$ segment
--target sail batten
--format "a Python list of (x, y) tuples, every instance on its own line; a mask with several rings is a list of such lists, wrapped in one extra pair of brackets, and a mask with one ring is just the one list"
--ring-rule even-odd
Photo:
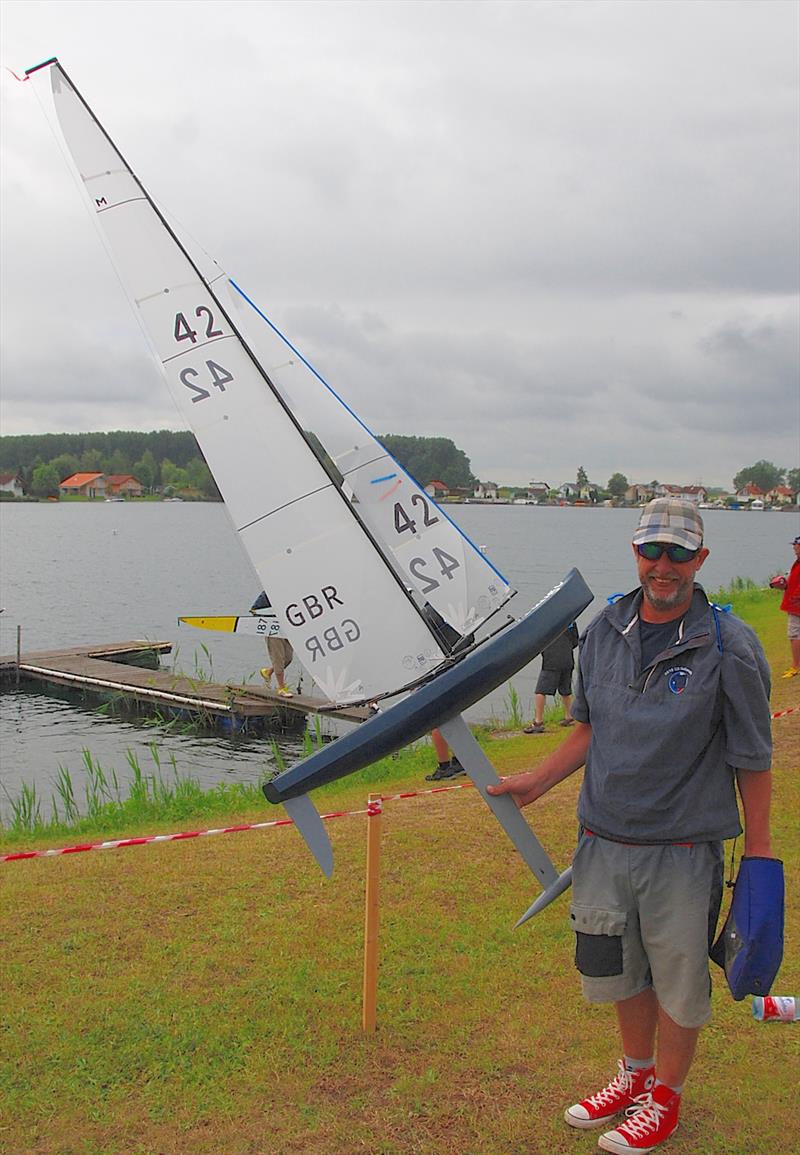
[(80, 178), (108, 242), (119, 275), (138, 313), (180, 413), (195, 434), (246, 551), (274, 606), (283, 632), (313, 679), (333, 701), (345, 702), (391, 691), (441, 664), (445, 654), (401, 580), (363, 526), (326, 464), (317, 457), (296, 417), (238, 329), (223, 301), (206, 281), (155, 204), (59, 64), (50, 65), (51, 90), (62, 132), (79, 174), (92, 173)]

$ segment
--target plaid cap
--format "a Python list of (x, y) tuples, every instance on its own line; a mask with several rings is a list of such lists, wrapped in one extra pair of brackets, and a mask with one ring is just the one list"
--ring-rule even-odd
[(635, 545), (650, 542), (661, 542), (681, 545), (694, 550), (698, 549), (702, 546), (704, 529), (703, 522), (697, 508), (692, 502), (670, 498), (657, 498), (648, 503), (644, 508), (632, 540)]

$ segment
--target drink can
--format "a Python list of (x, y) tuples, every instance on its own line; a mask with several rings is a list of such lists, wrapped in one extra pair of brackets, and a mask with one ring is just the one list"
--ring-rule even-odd
[(782, 1021), (787, 1022), (796, 1021), (800, 1015), (800, 1009), (798, 1005), (798, 1000), (793, 997), (783, 996), (765, 996), (763, 997), (754, 997), (752, 1001), (752, 1011), (754, 1018), (760, 1021)]

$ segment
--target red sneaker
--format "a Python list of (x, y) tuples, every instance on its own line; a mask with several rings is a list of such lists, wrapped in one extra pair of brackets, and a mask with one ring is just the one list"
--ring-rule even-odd
[(651, 1090), (655, 1080), (654, 1067), (628, 1072), (625, 1068), (624, 1063), (620, 1060), (616, 1077), (604, 1089), (573, 1105), (565, 1111), (565, 1119), (568, 1124), (576, 1128), (587, 1129), (604, 1125), (619, 1113), (635, 1104), (638, 1096), (645, 1094)]
[(644, 1153), (651, 1152), (674, 1132), (678, 1124), (681, 1096), (665, 1085), (657, 1084), (652, 1091), (638, 1096), (635, 1103), (627, 1110), (628, 1119), (616, 1129), (600, 1136), (598, 1143), (600, 1149), (620, 1155), (626, 1155), (631, 1152)]

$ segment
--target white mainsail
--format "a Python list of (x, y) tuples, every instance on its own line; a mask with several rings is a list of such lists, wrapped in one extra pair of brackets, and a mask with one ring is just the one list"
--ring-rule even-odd
[[(404, 580), (462, 636), (472, 632), (510, 597), (509, 583), (437, 504), (397, 462), (347, 404), (236, 283), (231, 281), (233, 305), (241, 312), (242, 300), (252, 307), (244, 315), (245, 331), (267, 372), (305, 428), (314, 433), (332, 459), (358, 503), (358, 515), (393, 559)], [(255, 327), (247, 323), (254, 310), (266, 324)]]
[(180, 414), (195, 434), (245, 549), (301, 662), (329, 699), (343, 703), (390, 693), (435, 668), (445, 657), (433, 634), (397, 576), (358, 519), (354, 509), (307, 442), (298, 423), (239, 334), (219, 296), (224, 282), (207, 283), (56, 59), (28, 71), (28, 76), (48, 74), (58, 121), (121, 278), (155, 351)]

